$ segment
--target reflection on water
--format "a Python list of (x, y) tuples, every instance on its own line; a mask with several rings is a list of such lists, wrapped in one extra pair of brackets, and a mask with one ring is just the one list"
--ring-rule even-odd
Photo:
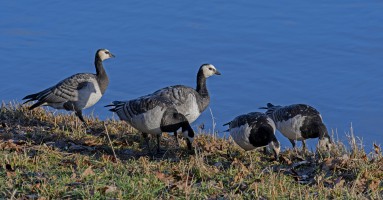
[[(240, 114), (253, 111), (269, 102), (280, 104), (307, 103), (317, 108), (321, 113), (329, 129), (336, 130), (341, 138), (352, 123), (356, 134), (362, 137), (366, 143), (382, 142), (379, 124), (383, 122), (383, 88), (381, 83), (383, 56), (383, 5), (380, 1), (360, 2), (355, 1), (339, 2), (330, 1), (317, 3), (291, 1), (288, 5), (272, 2), (253, 2), (243, 1), (229, 2), (207, 1), (190, 4), (178, 1), (166, 5), (156, 1), (107, 3), (95, 0), (92, 4), (58, 1), (49, 3), (24, 1), (7, 1), (3, 7), (0, 16), (0, 53), (1, 57), (0, 92), (2, 101), (19, 100), (25, 95), (45, 88), (74, 73), (94, 71), (93, 62), (94, 51), (99, 48), (107, 48), (116, 55), (116, 59), (106, 61), (105, 66), (111, 80), (109, 88), (100, 102), (86, 112), (105, 118), (112, 116), (103, 106), (114, 100), (126, 100), (147, 94), (165, 86), (179, 84), (195, 86), (196, 73), (201, 63), (212, 63), (222, 72), (222, 76), (209, 78), (208, 85), (212, 100), (210, 106), (219, 131), (225, 130), (221, 125)], [(208, 110), (193, 125), (204, 124), (211, 129), (212, 117)], [(282, 144), (289, 145), (287, 140), (282, 139)]]

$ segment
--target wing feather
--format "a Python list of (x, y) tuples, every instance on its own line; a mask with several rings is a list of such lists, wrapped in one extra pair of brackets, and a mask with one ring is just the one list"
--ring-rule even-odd
[(96, 80), (96, 75), (92, 74), (83, 73), (79, 73), (65, 79), (60, 82), (54, 86), (33, 95), (29, 95), (24, 98), (25, 99), (29, 99), (28, 101), (38, 100), (39, 102), (54, 103), (61, 103), (71, 101), (77, 101), (78, 99), (78, 90), (82, 88), (87, 85), (88, 82), (94, 81), (95, 78)]

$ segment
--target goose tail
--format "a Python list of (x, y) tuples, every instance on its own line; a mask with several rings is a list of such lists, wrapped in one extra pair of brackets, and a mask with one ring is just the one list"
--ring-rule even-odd
[(32, 110), (35, 108), (40, 106), (45, 103), (44, 101), (40, 99), (42, 92), (38, 92), (40, 93), (31, 94), (26, 96), (21, 100), (27, 100), (21, 104), (23, 105), (29, 102), (37, 100), (37, 102), (32, 105), (32, 106), (27, 109)]
[(114, 108), (110, 108), (109, 111), (113, 112), (117, 112), (121, 109), (122, 109), (125, 103), (126, 102), (120, 101), (114, 101), (110, 104), (103, 107), (112, 107)]

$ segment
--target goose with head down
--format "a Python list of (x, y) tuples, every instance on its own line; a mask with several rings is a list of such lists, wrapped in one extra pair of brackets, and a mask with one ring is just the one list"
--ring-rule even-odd
[(261, 109), (267, 109), (266, 113), (275, 123), (277, 128), (283, 135), (289, 139), (293, 147), (295, 148), (295, 140), (302, 141), (303, 149), (307, 149), (306, 148), (305, 140), (311, 138), (319, 138), (319, 147), (329, 148), (331, 143), (331, 139), (329, 135), (326, 127), (323, 122), (322, 117), (318, 111), (314, 108), (308, 105), (304, 104), (295, 104), (287, 106), (276, 106), (268, 102), (267, 107), (261, 107)]
[(223, 125), (229, 125), (229, 131), (231, 136), (236, 143), (243, 149), (247, 151), (255, 149), (259, 147), (263, 147), (268, 146), (273, 153), (276, 160), (278, 160), (280, 149), (280, 144), (275, 135), (275, 125), (272, 119), (263, 113), (257, 112), (250, 112), (252, 113), (245, 114), (238, 116), (228, 123)]

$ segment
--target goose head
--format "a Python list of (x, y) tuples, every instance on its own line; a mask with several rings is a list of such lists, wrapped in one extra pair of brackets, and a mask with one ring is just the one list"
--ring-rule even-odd
[(103, 61), (110, 58), (114, 58), (115, 57), (109, 50), (105, 49), (99, 49), (96, 54), (96, 56), (100, 58), (101, 61)]
[(280, 146), (280, 144), (278, 140), (274, 137), (274, 139), (268, 144), (268, 148), (271, 150), (274, 155), (275, 160), (279, 160)]
[(203, 72), (202, 73), (205, 78), (207, 78), (214, 75), (221, 75), (221, 73), (211, 64), (204, 64), (200, 67), (199, 72)]
[(324, 137), (321, 139), (319, 139), (317, 147), (318, 149), (322, 149), (329, 150), (331, 149), (332, 145), (331, 139), (328, 137)]
[(319, 123), (318, 127), (319, 135), (319, 139), (317, 147), (317, 149), (326, 150), (330, 150), (332, 147), (332, 141), (330, 136), (326, 127), (323, 123)]
[(192, 144), (194, 140), (194, 136), (195, 134), (192, 128), (190, 126), (184, 130), (183, 130), (182, 134), (183, 133), (184, 138), (186, 138), (188, 149), (190, 152), (192, 149)]

